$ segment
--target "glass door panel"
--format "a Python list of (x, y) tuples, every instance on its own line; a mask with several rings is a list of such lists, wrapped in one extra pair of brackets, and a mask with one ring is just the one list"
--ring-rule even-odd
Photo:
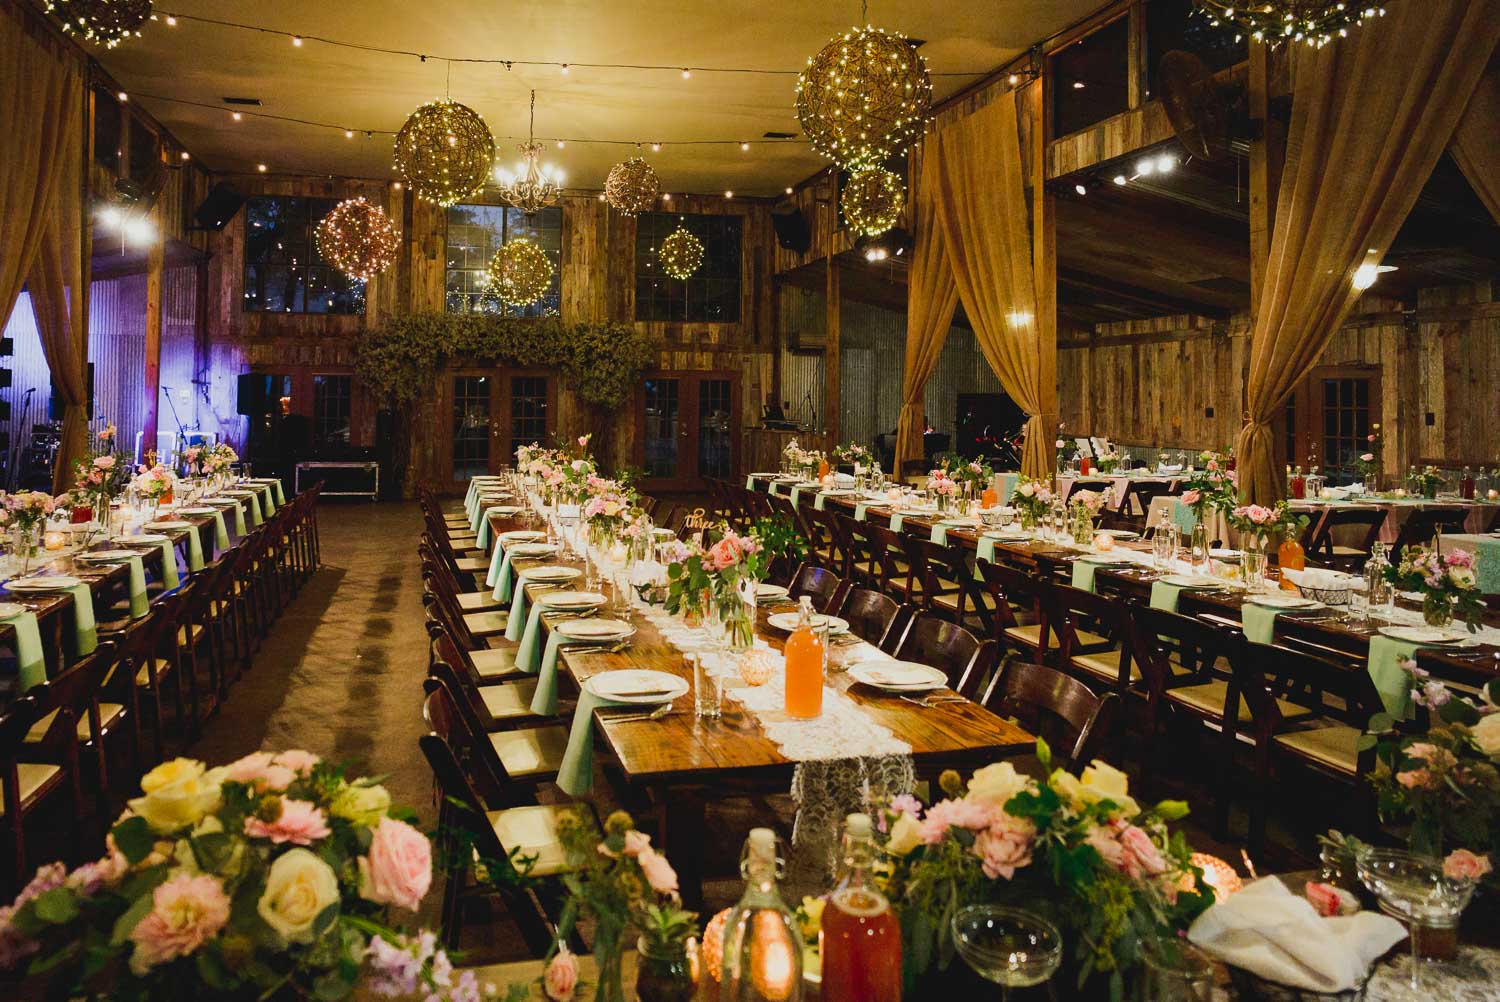
[(682, 381), (675, 378), (651, 378), (644, 382), (644, 469), (648, 478), (676, 479), (679, 475), (681, 452), (679, 441), (685, 433), (682, 420), (680, 401)]
[(700, 477), (727, 478), (733, 473), (732, 382), (727, 379), (704, 379), (698, 383), (698, 473)]
[(501, 460), (505, 464), (512, 461), (517, 448), (523, 445), (547, 443), (548, 383), (546, 376), (514, 376), (510, 382), (510, 449)]
[(491, 378), (483, 375), (460, 375), (453, 378), (451, 455), (452, 463), (452, 480), (459, 482), (466, 481), (475, 476), (488, 474), (490, 470), (491, 432)]

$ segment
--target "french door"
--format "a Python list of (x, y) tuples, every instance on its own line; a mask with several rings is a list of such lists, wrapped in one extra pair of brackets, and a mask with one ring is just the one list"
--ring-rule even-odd
[(555, 379), (545, 373), (504, 369), (452, 370), (444, 379), (443, 423), (443, 447), (449, 482), (457, 487), (473, 477), (497, 473), (503, 465), (513, 462), (514, 451), (520, 444), (548, 443), (555, 428)]
[(637, 398), (635, 464), (644, 470), (641, 488), (648, 492), (704, 490), (704, 477), (731, 478), (739, 467), (740, 373), (728, 371), (664, 371), (647, 373)]
[(1287, 456), (1286, 463), (1306, 469), (1316, 464), (1332, 484), (1344, 484), (1360, 478), (1354, 461), (1368, 450), (1368, 435), (1380, 421), (1381, 388), (1379, 370), (1357, 366), (1323, 366), (1314, 369), (1289, 399), (1285, 410), (1283, 447)]

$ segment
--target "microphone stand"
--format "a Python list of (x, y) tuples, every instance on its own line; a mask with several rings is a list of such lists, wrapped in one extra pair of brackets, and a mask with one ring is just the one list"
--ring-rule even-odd
[(162, 387), (162, 391), (166, 393), (168, 404), (175, 422), (179, 430), (180, 439), (179, 452), (188, 445), (186, 438), (187, 434), (178, 414), (175, 407), (169, 387)]
[[(7, 475), (7, 490), (14, 492), (19, 474), (18, 464), (21, 447), (20, 442), (20, 436), (16, 435), (11, 444)], [(21, 406), (20, 421), (19, 427), (28, 428), (27, 420), (32, 396), (36, 392), (36, 387), (28, 387)]]

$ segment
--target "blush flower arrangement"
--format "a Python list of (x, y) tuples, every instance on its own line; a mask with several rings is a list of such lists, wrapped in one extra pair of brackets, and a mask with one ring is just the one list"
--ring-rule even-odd
[(1055, 494), (1045, 482), (1021, 477), (1010, 498), (1010, 505), (1021, 513), (1023, 526), (1033, 527), (1049, 513)]
[(1445, 554), (1425, 547), (1409, 546), (1404, 549), (1400, 563), (1386, 567), (1386, 579), (1400, 590), (1420, 593), (1423, 597), (1423, 618), (1432, 626), (1447, 626), (1455, 617), (1466, 623), (1470, 632), (1478, 632), (1485, 606), (1475, 568), (1473, 552), (1456, 549)]
[(141, 792), (110, 830), (103, 858), (69, 871), (60, 863), (42, 867), (14, 903), (0, 910), (0, 969), (45, 986), (46, 997), (138, 1000), (165, 998), (265, 999), (285, 993), (335, 1002), (348, 996), (363, 977), (377, 995), (419, 994), (436, 1002), (480, 1002), (487, 996), (470, 974), (458, 975), (430, 932), (409, 937), (388, 925), (391, 911), (416, 911), (432, 883), (430, 842), (376, 780), (353, 778), (306, 751), (257, 752), (218, 769), (184, 758), (167, 761), (142, 777)]
[[(1107, 979), (1111, 998), (1122, 999), (1128, 975), (1141, 963), (1142, 940), (1154, 935), (1176, 935), (1213, 902), (1213, 894), (1190, 859), (1191, 850), (1182, 834), (1168, 832), (1168, 823), (1187, 815), (1187, 804), (1170, 800), (1145, 809), (1130, 795), (1126, 774), (1097, 759), (1078, 775), (1059, 768), (1043, 783), (1018, 772), (1006, 761), (976, 771), (966, 785), (951, 769), (939, 781), (946, 798), (926, 808), (908, 794), (894, 798), (884, 815), (885, 849), (893, 864), (886, 890), (900, 917), (907, 988), (933, 967), (946, 968), (955, 956), (949, 921), (958, 908), (981, 902), (1014, 903), (1045, 912), (1070, 939), (1079, 987), (1097, 975)], [(1039, 739), (1036, 751), (1044, 769), (1050, 768), (1050, 749)]]
[(201, 454), (200, 461), (202, 472), (205, 476), (217, 476), (230, 474), (232, 465), (240, 460), (236, 451), (226, 442), (220, 442), (208, 448)]
[(862, 468), (870, 465), (873, 456), (868, 448), (858, 443), (850, 442), (839, 446), (833, 450), (833, 455), (838, 463), (853, 466), (857, 472)]
[(748, 533), (741, 535), (727, 525), (711, 530), (705, 545), (695, 541), (687, 545), (686, 556), (667, 565), (669, 587), (666, 608), (669, 613), (701, 614), (707, 611), (711, 602), (728, 631), (731, 646), (748, 649), (753, 643), (755, 586), (768, 575), (773, 561), (779, 556), (798, 555), (806, 551), (806, 544), (783, 518), (762, 518), (752, 525)]
[(159, 500), (172, 491), (175, 484), (175, 479), (171, 472), (163, 465), (159, 463), (150, 467), (138, 466), (136, 478), (131, 482), (137, 493), (146, 498)]
[(1226, 516), (1226, 521), (1245, 538), (1255, 540), (1262, 546), (1268, 545), (1271, 540), (1279, 536), (1297, 538), (1309, 523), (1308, 517), (1295, 514), (1287, 501), (1283, 500), (1273, 506), (1247, 505), (1232, 507)]
[(1179, 501), (1193, 510), (1197, 521), (1204, 522), (1214, 512), (1230, 510), (1236, 506), (1238, 498), (1238, 476), (1235, 471), (1226, 467), (1226, 462), (1218, 453), (1207, 452), (1200, 455), (1204, 468), (1189, 472), (1182, 482), (1183, 491)]

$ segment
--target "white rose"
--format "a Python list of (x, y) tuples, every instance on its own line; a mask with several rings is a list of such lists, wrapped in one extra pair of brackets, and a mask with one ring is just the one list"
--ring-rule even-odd
[(386, 813), (391, 804), (391, 798), (386, 788), (378, 784), (363, 785), (347, 785), (334, 796), (329, 809), (331, 814), (367, 827), (374, 827)]
[(340, 900), (337, 878), (329, 865), (309, 850), (300, 847), (291, 849), (273, 862), (267, 875), (265, 888), (256, 906), (260, 917), (289, 943), (311, 942), (315, 939), (313, 925), (317, 917), (324, 909)]
[(1463, 590), (1471, 590), (1475, 588), (1477, 582), (1475, 571), (1468, 567), (1454, 567), (1449, 569), (1449, 577), (1456, 587)]
[(1031, 484), (1022, 484), (1018, 491), (1022, 496), (1029, 497), (1033, 496), (1037, 489)]
[(1018, 773), (1012, 763), (1006, 761), (987, 766), (974, 773), (969, 784), (967, 800), (1001, 807), (1016, 794), (1029, 787), (1032, 781), (1026, 775)]
[(1124, 816), (1128, 818), (1139, 813), (1139, 808), (1135, 801), (1128, 795), (1128, 777), (1121, 771), (1099, 760), (1094, 760), (1080, 775), (1084, 799), (1089, 802), (1096, 802), (1100, 800), (1109, 800), (1122, 807)]
[(1471, 733), (1476, 743), (1485, 754), (1493, 759), (1500, 759), (1500, 713), (1492, 713), (1487, 715), (1471, 728)]
[(128, 804), (132, 811), (145, 819), (152, 830), (160, 834), (169, 834), (193, 825), (220, 807), (223, 769), (207, 770), (202, 762), (178, 757), (158, 765), (142, 778), (141, 785), (144, 796), (130, 800)]
[(887, 850), (891, 855), (905, 856), (922, 843), (921, 822), (910, 814), (902, 813), (891, 826), (890, 836), (886, 845)]

